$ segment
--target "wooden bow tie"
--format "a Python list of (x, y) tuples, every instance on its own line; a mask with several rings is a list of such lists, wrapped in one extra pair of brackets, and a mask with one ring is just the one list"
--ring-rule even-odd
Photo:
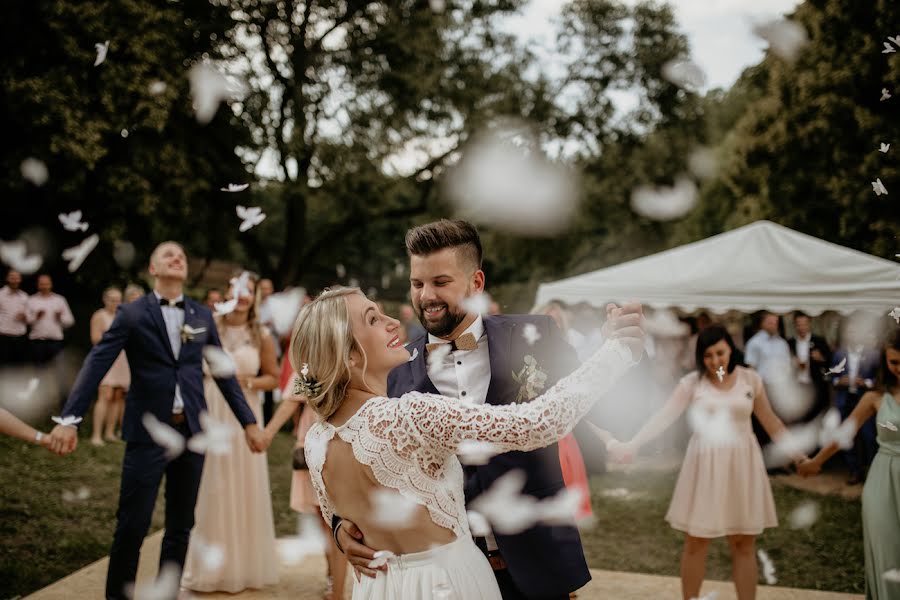
[(442, 346), (449, 344), (451, 352), (457, 350), (470, 351), (478, 349), (478, 344), (473, 334), (469, 333), (465, 333), (454, 340), (447, 342), (439, 342), (426, 344), (426, 351), (431, 352)]

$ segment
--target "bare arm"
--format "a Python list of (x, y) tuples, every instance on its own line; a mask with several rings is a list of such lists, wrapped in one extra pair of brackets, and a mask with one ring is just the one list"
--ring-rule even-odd
[(636, 451), (644, 444), (652, 440), (666, 430), (676, 421), (689, 405), (693, 395), (694, 383), (686, 378), (678, 384), (666, 403), (632, 438), (629, 443)]
[[(46, 448), (55, 452), (60, 453), (60, 448), (56, 448), (52, 447), (53, 439), (48, 435), (42, 435), (38, 436), (38, 430), (23, 422), (14, 415), (5, 409), (0, 408), (0, 433), (14, 437), (24, 441), (34, 443)], [(41, 436), (40, 440), (36, 439)]]
[(294, 394), (293, 389), (297, 375), (295, 374), (289, 381), (282, 394), (282, 400), (273, 416), (265, 428), (264, 432), (266, 439), (270, 442), (288, 419), (290, 419), (297, 410), (301, 403), (305, 401), (304, 396)]
[(268, 391), (274, 390), (278, 385), (278, 368), (274, 342), (270, 334), (264, 333), (261, 338), (260, 354), (261, 364), (261, 373), (257, 376), (250, 376), (248, 380), (253, 390)]
[(90, 323), (90, 332), (91, 344), (96, 345), (100, 340), (104, 332), (100, 309), (93, 314)]
[[(876, 392), (867, 392), (860, 400), (856, 407), (848, 417), (847, 421), (852, 420), (853, 426), (854, 437), (865, 422), (870, 418), (876, 415), (880, 407), (881, 395)], [(836, 442), (832, 442), (827, 446), (823, 448), (811, 459), (807, 461), (804, 465), (808, 465), (807, 469), (803, 469), (803, 464), (799, 470), (801, 474), (805, 475), (817, 473), (821, 468), (824, 463), (840, 449)]]

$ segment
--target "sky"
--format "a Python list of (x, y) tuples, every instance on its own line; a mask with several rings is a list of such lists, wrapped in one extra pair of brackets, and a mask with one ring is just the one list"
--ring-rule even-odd
[[(799, 4), (799, 0), (671, 0), (667, 3), (673, 6), (680, 28), (688, 36), (693, 60), (707, 73), (707, 89), (730, 87), (745, 68), (761, 61), (766, 44), (752, 34), (751, 29), (754, 24), (767, 21), (791, 12)], [(566, 0), (532, 0), (518, 15), (510, 18), (508, 24), (509, 30), (518, 32), (523, 41), (531, 39), (539, 41), (549, 33), (548, 22), (559, 14)], [(627, 5), (637, 4), (638, 0), (622, 0)]]

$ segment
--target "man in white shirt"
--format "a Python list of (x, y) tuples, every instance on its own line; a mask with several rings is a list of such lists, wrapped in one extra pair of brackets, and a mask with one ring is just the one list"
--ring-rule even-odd
[(6, 277), (6, 285), (0, 289), (0, 366), (23, 363), (27, 358), (28, 353), (27, 338), (27, 326), (26, 307), (29, 295), (20, 289), (22, 277), (18, 271), (10, 268)]
[(787, 341), (779, 335), (778, 326), (778, 316), (768, 312), (763, 315), (761, 322), (761, 328), (747, 343), (745, 353), (745, 363), (759, 372), (760, 376), (766, 384), (777, 382), (781, 378), (789, 376), (791, 369), (791, 354)]
[(797, 382), (802, 386), (811, 390), (814, 401), (808, 412), (801, 420), (807, 422), (811, 420), (826, 410), (830, 405), (830, 383), (823, 374), (831, 364), (832, 352), (826, 340), (822, 337), (812, 333), (812, 321), (811, 317), (801, 312), (796, 312), (793, 319), (795, 336), (787, 341), (792, 354)]
[(26, 320), (31, 329), (28, 336), (31, 358), (36, 364), (45, 364), (50, 362), (64, 349), (64, 329), (71, 327), (74, 323), (74, 318), (67, 302), (63, 296), (53, 293), (53, 283), (51, 277), (46, 274), (40, 274), (37, 280), (37, 293), (29, 297), (26, 307)]

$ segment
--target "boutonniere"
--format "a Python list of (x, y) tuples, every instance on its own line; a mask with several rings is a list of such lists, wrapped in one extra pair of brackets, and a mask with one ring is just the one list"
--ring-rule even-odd
[(532, 400), (535, 398), (544, 390), (547, 379), (547, 374), (539, 367), (535, 358), (531, 355), (524, 356), (524, 365), (518, 373), (513, 372), (512, 377), (520, 386), (515, 402), (519, 403)]
[(206, 328), (202, 327), (194, 328), (186, 323), (181, 327), (181, 340), (183, 344), (189, 341), (193, 341), (196, 337), (198, 335), (206, 332)]

